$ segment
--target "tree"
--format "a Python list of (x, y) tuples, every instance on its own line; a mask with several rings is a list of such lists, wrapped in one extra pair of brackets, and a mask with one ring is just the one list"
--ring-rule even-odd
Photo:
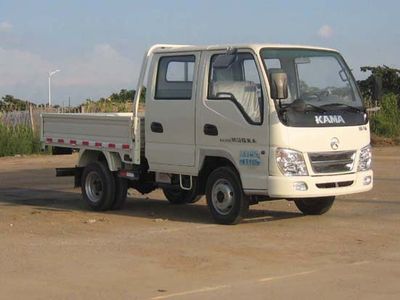
[(141, 95), (140, 96), (139, 101), (140, 103), (144, 103), (145, 101), (146, 91), (146, 87), (143, 86)]
[(381, 66), (375, 66), (377, 67), (366, 66), (359, 68), (363, 72), (371, 72), (371, 75), (367, 79), (359, 81), (358, 82), (360, 89), (364, 97), (375, 100), (381, 100), (379, 99), (373, 99), (376, 93), (375, 90), (377, 84), (382, 87), (382, 95), (392, 93), (398, 96), (400, 95), (400, 70), (398, 69), (391, 68), (385, 65)]
[(114, 93), (108, 98), (113, 102), (123, 102), (132, 101), (134, 97), (136, 91), (132, 90), (121, 89), (119, 93)]
[(24, 110), (28, 110), (30, 105), (36, 106), (36, 104), (23, 100), (13, 97), (15, 96), (10, 95), (6, 95), (4, 96), (3, 96), (0, 102), (0, 110), (3, 111), (9, 111), (20, 110), (18, 111)]
[[(109, 101), (121, 103), (126, 102), (133, 101), (133, 100), (135, 96), (136, 92), (135, 90), (131, 90), (121, 89), (119, 93), (114, 93), (112, 94), (107, 98)], [(146, 89), (144, 86), (141, 94), (140, 101), (140, 102), (144, 102), (145, 95), (146, 91)], [(103, 98), (102, 98), (98, 100), (101, 101), (102, 101)]]

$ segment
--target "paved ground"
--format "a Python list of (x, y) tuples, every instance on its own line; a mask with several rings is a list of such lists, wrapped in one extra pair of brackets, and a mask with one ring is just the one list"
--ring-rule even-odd
[(176, 207), (169, 205), (159, 192), (149, 195), (150, 200), (133, 193), (128, 201), (126, 209), (120, 212), (100, 213), (88, 212), (80, 199), (79, 190), (71, 189), (73, 178), (54, 178), (54, 167), (73, 166), (75, 157), (50, 157), (6, 158), (0, 159), (0, 299), (77, 299), (81, 298), (132, 299), (392, 299), (400, 299), (400, 147), (375, 148), (375, 188), (369, 193), (339, 197), (331, 211), (324, 216), (303, 217), (290, 202), (280, 201), (253, 206), (248, 220), (236, 226), (219, 226), (213, 224), (203, 199), (198, 204)]

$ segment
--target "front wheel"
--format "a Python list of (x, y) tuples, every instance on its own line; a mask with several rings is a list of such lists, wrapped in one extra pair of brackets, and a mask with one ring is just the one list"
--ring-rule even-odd
[(295, 199), (294, 201), (297, 207), (303, 214), (308, 215), (321, 215), (327, 212), (332, 206), (336, 197), (332, 196), (330, 197), (308, 198), (303, 198)]
[(215, 221), (220, 224), (235, 224), (241, 221), (241, 220), (248, 211), (249, 207), (249, 199), (243, 192), (240, 179), (236, 172), (230, 167), (220, 167), (213, 171), (208, 178), (206, 186), (206, 192), (207, 204), (212, 215)]

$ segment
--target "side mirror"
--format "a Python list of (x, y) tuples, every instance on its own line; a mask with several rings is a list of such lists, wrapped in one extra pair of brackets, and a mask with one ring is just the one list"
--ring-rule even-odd
[(281, 69), (271, 69), (269, 75), (270, 73), (270, 87), (271, 95), (272, 99), (288, 99), (288, 95), (287, 74)]

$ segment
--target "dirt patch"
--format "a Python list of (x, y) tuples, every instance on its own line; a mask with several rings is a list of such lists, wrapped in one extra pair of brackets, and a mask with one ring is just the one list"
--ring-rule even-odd
[(77, 156), (43, 156), (0, 159), (0, 298), (9, 299), (254, 299), (400, 299), (400, 255), (400, 187), (399, 183), (400, 147), (374, 147), (374, 189), (368, 193), (349, 195), (338, 197), (331, 211), (324, 216), (303, 216), (292, 203), (285, 201), (264, 202), (251, 207), (249, 215), (243, 223), (235, 226), (222, 226), (214, 224), (203, 199), (192, 205), (170, 205), (159, 190), (144, 196), (131, 190), (125, 210), (101, 213), (89, 211), (82, 201), (79, 189), (73, 189), (73, 178), (55, 178), (54, 167), (74, 166)]
[(400, 145), (400, 137), (395, 138), (391, 138), (381, 137), (374, 134), (371, 134), (371, 144), (374, 146), (378, 147), (389, 146), (393, 146)]

